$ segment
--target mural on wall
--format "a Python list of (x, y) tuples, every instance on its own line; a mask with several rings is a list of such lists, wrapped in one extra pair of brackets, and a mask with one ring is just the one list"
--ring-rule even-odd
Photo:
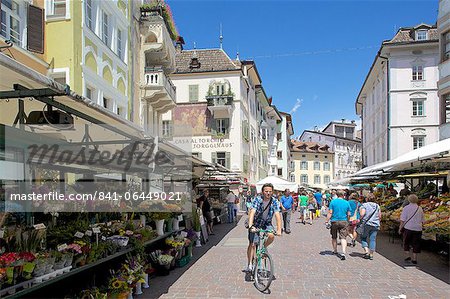
[(175, 136), (185, 136), (186, 134), (194, 136), (201, 136), (210, 134), (210, 131), (212, 116), (205, 103), (204, 105), (194, 104), (196, 105), (181, 105), (176, 107), (173, 111), (173, 122), (175, 128), (180, 128), (181, 131), (183, 127), (189, 126), (189, 128), (184, 135), (183, 132), (176, 132)]

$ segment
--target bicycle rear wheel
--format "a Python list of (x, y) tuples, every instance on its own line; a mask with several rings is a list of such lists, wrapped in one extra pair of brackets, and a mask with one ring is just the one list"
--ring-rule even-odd
[(270, 286), (273, 279), (274, 269), (273, 262), (269, 253), (261, 253), (261, 259), (255, 264), (254, 269), (254, 284), (257, 289), (262, 292), (266, 291)]

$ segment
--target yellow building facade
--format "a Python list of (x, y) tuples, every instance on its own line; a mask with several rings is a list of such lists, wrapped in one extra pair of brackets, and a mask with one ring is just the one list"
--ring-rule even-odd
[(328, 184), (334, 179), (333, 174), (334, 173), (333, 168), (334, 168), (333, 159), (334, 155), (327, 145), (322, 145), (318, 143), (310, 142), (300, 142), (292, 140), (291, 143), (291, 148), (292, 160), (294, 164), (294, 178), (296, 183), (303, 187), (326, 189)]

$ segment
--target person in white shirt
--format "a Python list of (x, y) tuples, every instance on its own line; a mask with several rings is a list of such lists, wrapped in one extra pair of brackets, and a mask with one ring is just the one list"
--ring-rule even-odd
[[(422, 208), (418, 205), (419, 199), (415, 194), (411, 194), (407, 197), (410, 204), (404, 207), (401, 214), (400, 221), (399, 234), (402, 234), (403, 238), (403, 248), (406, 256), (405, 263), (410, 261), (414, 264), (417, 264), (417, 254), (421, 252), (420, 244), (421, 240), (422, 231), (424, 220), (424, 214)], [(412, 247), (412, 258), (410, 251)]]
[(227, 200), (228, 218), (228, 223), (233, 223), (234, 221), (234, 207), (236, 199), (236, 197), (234, 193), (230, 190), (226, 198)]

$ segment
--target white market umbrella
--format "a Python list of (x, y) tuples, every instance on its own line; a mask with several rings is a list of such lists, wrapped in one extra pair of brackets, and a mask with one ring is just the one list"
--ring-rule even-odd
[(283, 191), (286, 189), (296, 192), (298, 188), (298, 186), (295, 182), (291, 182), (275, 176), (269, 176), (256, 183), (256, 188), (258, 193), (260, 193), (263, 185), (267, 183), (271, 183), (274, 187), (274, 189), (279, 191)]

